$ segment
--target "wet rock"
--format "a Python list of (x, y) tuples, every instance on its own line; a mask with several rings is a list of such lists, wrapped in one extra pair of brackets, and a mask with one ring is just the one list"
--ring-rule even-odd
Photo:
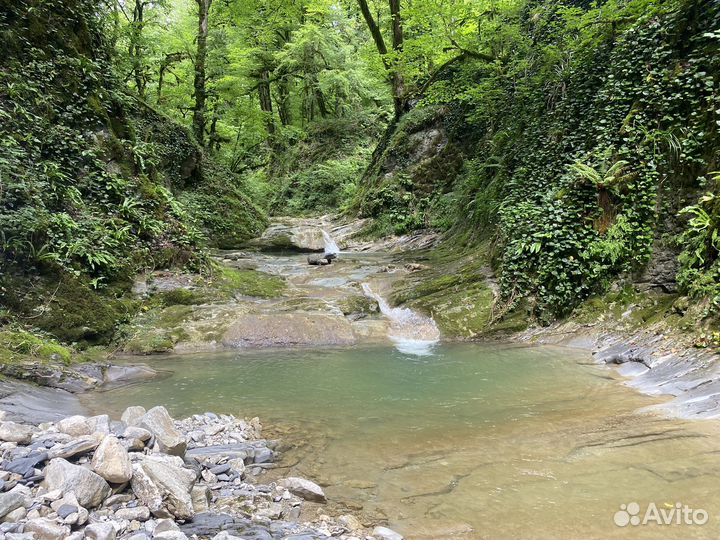
[(175, 427), (172, 419), (165, 408), (160, 405), (149, 410), (138, 422), (139, 427), (146, 429), (154, 435), (162, 453), (183, 457), (187, 448), (187, 441), (183, 436)]
[(36, 540), (66, 540), (70, 533), (70, 528), (65, 525), (61, 525), (52, 520), (45, 518), (37, 518), (29, 521), (25, 524), (24, 531), (27, 533), (33, 533)]
[(173, 516), (180, 519), (188, 519), (194, 516), (191, 493), (197, 477), (194, 472), (182, 466), (182, 460), (176, 460), (151, 456), (143, 456), (139, 462), (133, 465), (132, 489), (135, 494), (150, 510), (153, 514), (159, 517), (168, 517)]
[(246, 314), (238, 316), (234, 322), (230, 325), (223, 336), (223, 344), (229, 347), (241, 348), (250, 347), (283, 347), (317, 345), (345, 345), (355, 343), (355, 337), (350, 324), (343, 316), (320, 313), (277, 313), (273, 314)]
[(323, 266), (331, 264), (331, 260), (324, 255), (311, 255), (307, 257), (307, 261), (309, 265), (318, 266)]
[(324, 503), (328, 501), (321, 487), (314, 483), (306, 479), (298, 477), (288, 477), (280, 481), (279, 484), (295, 495), (309, 501)]
[(37, 430), (32, 426), (20, 424), (11, 421), (0, 422), (0, 441), (13, 442), (19, 444), (26, 445), (30, 444), (32, 436)]
[(88, 525), (85, 529), (85, 540), (116, 540), (116, 530), (112, 523), (106, 522), (99, 522)]
[(372, 535), (379, 540), (403, 540), (403, 536), (389, 528), (382, 526), (378, 526), (373, 529)]
[(95, 473), (83, 467), (72, 464), (61, 458), (52, 459), (45, 471), (45, 484), (48, 490), (59, 489), (64, 492), (73, 492), (77, 498), (79, 504), (86, 508), (92, 508), (100, 505), (111, 493), (111, 489), (105, 480)]
[(122, 483), (130, 480), (133, 472), (132, 467), (128, 453), (116, 437), (109, 435), (104, 438), (102, 442), (95, 451), (92, 461), (92, 466), (94, 471), (108, 482), (115, 483)]

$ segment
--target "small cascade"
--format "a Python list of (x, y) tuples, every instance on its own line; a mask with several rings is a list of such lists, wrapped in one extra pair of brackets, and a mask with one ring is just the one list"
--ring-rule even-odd
[(383, 297), (373, 291), (367, 283), (363, 283), (362, 287), (365, 295), (376, 300), (382, 313), (392, 322), (387, 336), (394, 342), (396, 347), (400, 352), (422, 356), (430, 355), (435, 344), (439, 341), (440, 333), (433, 319), (419, 314), (409, 308), (391, 307)]
[(335, 241), (329, 233), (323, 229), (321, 229), (324, 241), (324, 253), (326, 254), (337, 255), (340, 251), (339, 247)]

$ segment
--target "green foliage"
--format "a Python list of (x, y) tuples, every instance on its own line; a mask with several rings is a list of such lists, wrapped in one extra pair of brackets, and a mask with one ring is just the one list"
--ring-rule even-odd
[(6, 363), (29, 358), (35, 361), (60, 361), (66, 363), (70, 362), (73, 354), (70, 349), (61, 345), (51, 337), (35, 332), (31, 332), (23, 328), (6, 326), (0, 329), (0, 361)]
[(720, 262), (718, 258), (720, 251), (720, 197), (717, 192), (720, 187), (720, 176), (716, 172), (707, 192), (701, 196), (696, 204), (686, 207), (681, 213), (689, 218), (685, 229), (679, 238), (680, 245), (684, 248), (679, 258), (681, 267), (678, 277), (679, 285), (693, 298), (710, 298), (712, 312), (717, 313), (720, 309)]

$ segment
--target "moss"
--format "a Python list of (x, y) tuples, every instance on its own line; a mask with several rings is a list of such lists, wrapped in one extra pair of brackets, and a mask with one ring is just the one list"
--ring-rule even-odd
[(31, 332), (23, 329), (6, 327), (0, 330), (0, 362), (5, 363), (12, 363), (22, 360), (29, 360), (45, 362), (54, 361), (61, 361), (68, 364), (73, 358), (73, 353), (71, 349), (62, 345), (49, 336)]
[(343, 299), (338, 303), (338, 307), (340, 308), (344, 315), (369, 315), (379, 312), (379, 307), (376, 301), (369, 298), (363, 295), (354, 295)]
[(205, 303), (208, 299), (208, 295), (201, 291), (197, 291), (189, 289), (179, 288), (169, 291), (160, 292), (156, 295), (162, 304), (166, 306), (179, 305), (195, 305)]
[(220, 269), (217, 281), (213, 284), (220, 290), (225, 291), (233, 295), (251, 296), (263, 298), (273, 298), (281, 296), (286, 287), (285, 281), (281, 277), (254, 270), (238, 269), (224, 267)]
[(33, 326), (49, 333), (60, 341), (70, 343), (76, 343), (82, 347), (94, 344), (109, 344), (118, 324), (127, 319), (139, 309), (139, 303), (125, 295), (127, 284), (120, 284), (116, 287), (109, 287), (103, 290), (94, 290), (85, 280), (66, 274), (59, 276), (37, 276), (32, 278), (22, 275), (7, 273), (0, 278), (0, 300), (13, 315), (19, 315), (24, 319), (32, 321)]

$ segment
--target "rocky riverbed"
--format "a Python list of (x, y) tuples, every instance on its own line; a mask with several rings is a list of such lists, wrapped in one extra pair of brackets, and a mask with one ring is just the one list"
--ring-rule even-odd
[(0, 420), (0, 538), (10, 540), (114, 540), (178, 540), (211, 538), (215, 540), (262, 540), (279, 539), (298, 540), (371, 538), (397, 540), (401, 536), (381, 526), (370, 530), (350, 514), (331, 518), (322, 511), (327, 499), (321, 487), (306, 478), (286, 477), (265, 485), (260, 480), (260, 474), (278, 459), (278, 442), (263, 438), (260, 419), (241, 419), (209, 412), (174, 421), (163, 406), (158, 406), (146, 411), (143, 407), (128, 407), (117, 421), (103, 415), (89, 417), (76, 415), (38, 424)]

